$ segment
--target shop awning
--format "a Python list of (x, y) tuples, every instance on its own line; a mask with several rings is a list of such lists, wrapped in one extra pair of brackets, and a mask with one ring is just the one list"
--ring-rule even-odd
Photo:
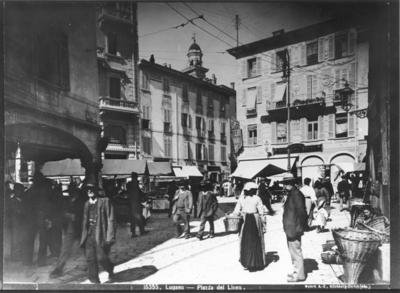
[(84, 176), (85, 174), (85, 170), (81, 165), (81, 163), (79, 159), (64, 159), (66, 160), (56, 161), (52, 161), (46, 162), (43, 166), (41, 170), (42, 174), (47, 177), (64, 176)]
[(169, 162), (147, 162), (147, 164), (149, 175), (154, 176), (168, 176), (173, 174), (172, 169), (171, 163)]
[(147, 165), (146, 160), (138, 160), (118, 159), (104, 159), (102, 162), (103, 166), (102, 171), (102, 175), (128, 175), (132, 173), (132, 172), (136, 172), (139, 175), (147, 174)]
[[(236, 177), (250, 180), (258, 176), (261, 177), (266, 177), (274, 175), (283, 173), (287, 171), (287, 158), (280, 156), (274, 157), (274, 156), (267, 159), (251, 160), (240, 161), (235, 171), (229, 177)], [(299, 156), (294, 156), (290, 158), (290, 164), (292, 169), (298, 157)]]
[(199, 170), (196, 166), (182, 166), (180, 167), (173, 167), (173, 171), (176, 177), (183, 177), (187, 178), (192, 177), (203, 177), (202, 173)]

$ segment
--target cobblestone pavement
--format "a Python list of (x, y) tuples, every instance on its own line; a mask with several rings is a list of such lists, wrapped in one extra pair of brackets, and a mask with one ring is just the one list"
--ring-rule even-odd
[[(275, 216), (268, 216), (268, 226), (265, 238), (265, 245), (269, 265), (263, 270), (256, 272), (249, 272), (243, 269), (239, 261), (238, 234), (225, 234), (222, 218), (216, 221), (216, 238), (200, 241), (194, 237), (187, 239), (171, 239), (116, 267), (115, 271), (116, 275), (114, 283), (137, 284), (287, 284), (286, 275), (290, 270), (291, 264), (290, 258), (287, 248), (286, 239), (282, 226), (282, 203), (276, 203), (272, 205), (276, 212)], [(302, 246), (306, 270), (308, 274), (307, 278), (303, 284), (335, 284), (342, 282), (337, 278), (344, 273), (341, 265), (330, 265), (322, 263), (320, 255), (322, 251), (322, 244), (333, 239), (330, 229), (349, 226), (350, 220), (350, 214), (346, 211), (340, 212), (337, 204), (333, 203), (331, 213), (331, 219), (328, 223), (326, 232), (318, 233), (314, 230), (305, 233), (302, 239)], [(198, 229), (199, 221), (191, 221), (193, 236)], [(104, 271), (100, 276), (101, 282), (107, 282), (108, 274)], [(231, 201), (235, 199), (224, 199), (224, 201)]]

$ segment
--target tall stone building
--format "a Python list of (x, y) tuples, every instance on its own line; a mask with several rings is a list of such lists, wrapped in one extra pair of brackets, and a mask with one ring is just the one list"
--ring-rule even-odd
[(218, 180), (230, 174), (230, 165), (229, 158), (231, 146), (230, 129), (230, 122), (235, 116), (235, 90), (222, 85), (218, 85), (214, 74), (211, 79), (206, 78), (207, 69), (202, 66), (202, 50), (194, 40), (187, 53), (188, 67), (181, 71), (175, 70), (166, 64), (162, 65), (156, 63), (153, 55), (149, 60), (140, 60), (140, 89), (142, 113), (142, 138), (143, 152), (146, 158), (156, 161), (167, 160), (178, 166), (193, 165), (213, 180)]
[(113, 2), (101, 2), (97, 10), (97, 53), (99, 80), (99, 94), (100, 122), (102, 129), (102, 136), (108, 139), (108, 146), (103, 154), (103, 158), (110, 159), (138, 159), (140, 156), (139, 113), (137, 89), (137, 72), (138, 50), (137, 21), (137, 3), (131, 1), (127, 2)]
[[(270, 162), (284, 169), (296, 172), (303, 177), (315, 178), (329, 176), (334, 184), (339, 180), (338, 175), (342, 171), (352, 171), (360, 167), (365, 159), (368, 128), (368, 122), (362, 110), (368, 106), (368, 89), (369, 45), (366, 30), (347, 21), (332, 20), (288, 32), (278, 31), (271, 37), (228, 50), (237, 60), (240, 69), (237, 82), (238, 97), (237, 102), (237, 113), (244, 137), (244, 152), (239, 156), (238, 162), (253, 160), (254, 162), (268, 158)], [(288, 136), (288, 102), (290, 103), (290, 140)], [(288, 165), (287, 146), (290, 145), (291, 159)], [(291, 69), (288, 77), (287, 68)], [(351, 94), (345, 99), (346, 93)]]
[(34, 161), (37, 168), (45, 162), (70, 158), (79, 158), (88, 175), (93, 178), (99, 172), (101, 147), (98, 120), (98, 69), (96, 57), (96, 15), (94, 3), (60, 2), (56, 3), (36, 2), (6, 2), (4, 6), (4, 36), (5, 62), (4, 73), (6, 172), (15, 177), (14, 164), (17, 154), (22, 161), (23, 178), (13, 178), (27, 181), (27, 161)]

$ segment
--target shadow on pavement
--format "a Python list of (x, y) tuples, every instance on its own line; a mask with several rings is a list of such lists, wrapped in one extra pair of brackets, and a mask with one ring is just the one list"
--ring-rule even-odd
[(237, 234), (237, 232), (228, 232), (224, 231), (226, 232), (215, 233), (215, 237), (221, 237), (232, 234)]
[(318, 270), (318, 263), (315, 259), (311, 259), (307, 258), (308, 259), (304, 259), (304, 269), (306, 274), (310, 273), (315, 270)]
[(265, 254), (266, 262), (266, 268), (270, 263), (274, 262), (277, 262), (280, 258), (277, 251), (270, 251)]
[(157, 272), (159, 270), (154, 266), (141, 266), (143, 267), (139, 267), (126, 270), (115, 274), (112, 280), (113, 281), (108, 281), (105, 283), (122, 282), (127, 282), (132, 281), (141, 280)]

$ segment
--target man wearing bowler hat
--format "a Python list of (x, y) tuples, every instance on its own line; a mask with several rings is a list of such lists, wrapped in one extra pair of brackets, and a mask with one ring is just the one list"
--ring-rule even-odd
[(173, 202), (173, 206), (172, 210), (173, 220), (176, 225), (177, 231), (177, 238), (182, 234), (181, 222), (184, 222), (185, 225), (184, 230), (185, 237), (186, 239), (190, 238), (190, 215), (192, 211), (193, 207), (193, 199), (191, 191), (190, 192), (187, 188), (188, 181), (180, 181), (178, 184), (178, 188), (172, 201)]
[(301, 246), (301, 237), (305, 230), (307, 222), (307, 215), (304, 196), (296, 186), (296, 178), (291, 177), (281, 181), (288, 192), (287, 198), (284, 204), (283, 219), (283, 226), (287, 239), (287, 243), (294, 270), (293, 273), (288, 274), (287, 282), (300, 282), (305, 280), (306, 278), (304, 270), (304, 263)]
[(97, 197), (97, 191), (94, 185), (89, 182), (86, 187), (88, 196), (89, 198), (84, 207), (82, 233), (80, 245), (84, 248), (88, 266), (88, 274), (89, 280), (93, 283), (100, 283), (98, 263), (100, 263), (109, 275), (109, 279), (113, 279), (113, 270), (114, 266), (109, 257), (109, 253), (112, 245), (115, 241), (115, 232), (114, 209), (108, 198), (104, 197)]

